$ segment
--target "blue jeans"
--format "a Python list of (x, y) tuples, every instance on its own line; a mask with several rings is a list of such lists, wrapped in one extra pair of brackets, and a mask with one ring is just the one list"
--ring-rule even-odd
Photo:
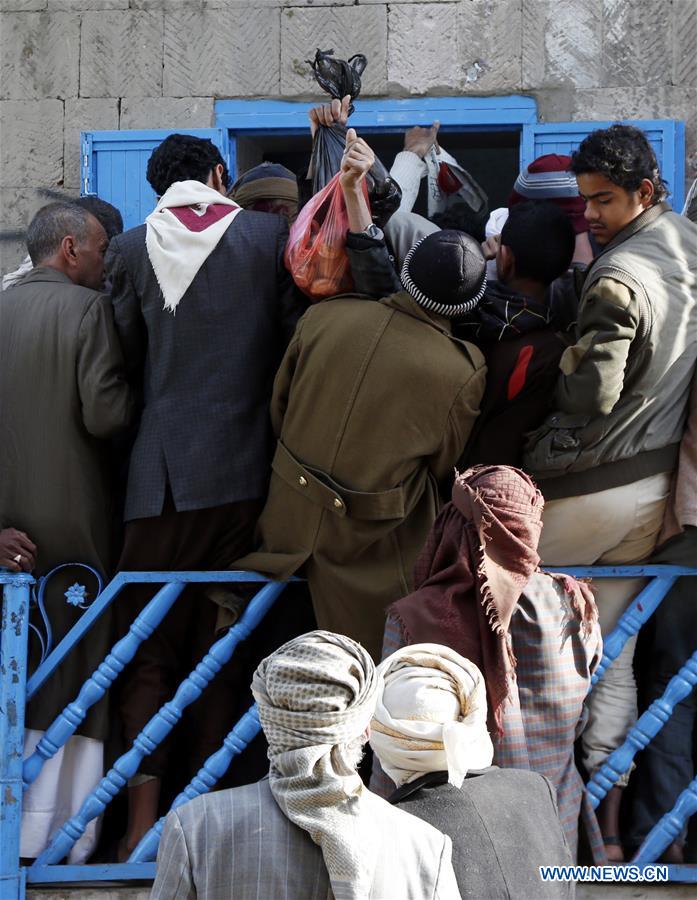
[[(692, 736), (697, 712), (697, 688), (677, 706), (671, 717), (644, 751), (633, 779), (635, 792), (632, 814), (632, 823), (628, 844), (638, 846), (661, 817), (673, 807), (679, 795), (694, 777)], [(697, 648), (697, 576), (678, 579), (655, 613), (655, 628), (646, 700), (651, 703), (662, 695), (669, 681)], [(688, 527), (685, 531), (666, 542), (652, 557), (652, 562), (697, 567), (697, 528)]]

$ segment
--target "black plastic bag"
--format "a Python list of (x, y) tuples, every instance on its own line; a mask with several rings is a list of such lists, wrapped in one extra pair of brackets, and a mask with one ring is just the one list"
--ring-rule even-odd
[(354, 111), (353, 100), (357, 98), (361, 89), (361, 76), (367, 65), (367, 58), (361, 54), (354, 55), (347, 61), (333, 58), (334, 50), (322, 51), (318, 47), (314, 60), (307, 62), (311, 65), (315, 78), (322, 89), (336, 99), (342, 100), (347, 94), (352, 98), (349, 107), (349, 115)]
[[(340, 100), (348, 94), (352, 101), (359, 95), (361, 88), (361, 76), (367, 64), (367, 58), (360, 54), (354, 55), (348, 61), (333, 59), (333, 50), (323, 51), (318, 49), (314, 61), (310, 62), (316, 79), (322, 88), (334, 98)], [(315, 133), (310, 164), (307, 175), (312, 181), (313, 194), (318, 193), (339, 172), (346, 141), (346, 126), (335, 123), (330, 126), (319, 125)], [(399, 207), (401, 200), (401, 188), (390, 176), (383, 164), (377, 158), (366, 177), (367, 188), (373, 222), (382, 228)], [(353, 101), (349, 107), (349, 116), (353, 111)]]

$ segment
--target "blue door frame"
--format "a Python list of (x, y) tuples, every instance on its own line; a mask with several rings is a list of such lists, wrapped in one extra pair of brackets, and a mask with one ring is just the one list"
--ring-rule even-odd
[[(543, 153), (570, 153), (591, 130), (609, 126), (611, 122), (569, 122), (539, 123), (535, 98), (517, 95), (482, 97), (425, 97), (401, 99), (359, 99), (350, 123), (362, 132), (400, 132), (414, 125), (429, 125), (437, 118), (444, 133), (455, 131), (514, 131), (520, 134), (519, 160), (521, 168)], [(156, 145), (177, 127), (175, 121), (169, 130), (86, 132), (81, 134), (82, 194), (96, 194), (121, 208), (126, 228), (141, 224), (154, 207), (155, 197), (145, 178), (147, 159)], [(270, 135), (309, 135), (307, 111), (317, 103), (276, 100), (218, 100), (215, 105), (215, 127), (204, 129), (178, 129), (182, 132), (210, 138), (220, 149), (233, 177), (237, 178), (237, 138)], [(668, 184), (674, 208), (681, 209), (684, 201), (685, 145), (684, 122), (671, 120), (630, 120), (645, 131), (657, 155), (662, 173)]]
[[(400, 99), (359, 99), (350, 120), (352, 126), (364, 133), (379, 132), (401, 132), (414, 125), (430, 126), (434, 120), (438, 120), (444, 133), (451, 131), (520, 131), (537, 122), (536, 101), (532, 98), (518, 95), (484, 97), (435, 97)], [(268, 100), (218, 100), (215, 105), (216, 126), (228, 130), (231, 156), (231, 170), (235, 172), (235, 137), (240, 136), (249, 137), (267, 134), (286, 135), (309, 134), (307, 112), (318, 103)]]
[[(499, 131), (512, 130), (520, 132), (520, 169), (545, 153), (570, 154), (590, 131), (612, 125), (612, 121), (539, 122), (535, 98), (518, 95), (481, 97), (428, 97), (401, 99), (359, 99), (350, 121), (353, 126), (363, 132), (398, 132), (415, 125), (430, 125), (435, 119), (441, 123), (441, 131)], [(306, 133), (308, 129), (307, 111), (318, 103), (268, 100), (218, 100), (215, 105), (216, 126), (228, 130), (231, 170), (236, 172), (235, 159), (236, 136), (248, 137), (266, 134), (294, 135)], [(674, 120), (622, 120), (627, 124), (633, 124), (645, 132), (656, 153), (663, 176), (668, 183), (674, 207), (680, 211), (684, 202), (685, 156), (685, 127), (683, 122)]]

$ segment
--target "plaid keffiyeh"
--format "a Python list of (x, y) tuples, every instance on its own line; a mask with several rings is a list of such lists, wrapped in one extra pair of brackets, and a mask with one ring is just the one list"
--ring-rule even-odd
[(348, 746), (365, 732), (374, 713), (378, 680), (372, 658), (360, 645), (347, 637), (323, 631), (316, 631), (293, 639), (265, 659), (254, 674), (252, 690), (258, 706), (260, 719), (269, 744), (269, 781), (273, 796), (287, 817), (310, 835), (314, 842), (320, 846), (336, 900), (356, 900), (370, 896), (380, 843), (378, 807), (385, 802), (365, 789), (355, 767), (355, 760)]

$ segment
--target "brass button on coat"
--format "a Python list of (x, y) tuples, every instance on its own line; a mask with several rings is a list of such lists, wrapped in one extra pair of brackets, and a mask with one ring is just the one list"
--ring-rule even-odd
[(334, 506), (339, 509), (343, 507), (343, 503), (338, 497), (334, 499)]
[(303, 476), (299, 476), (298, 483), (302, 486), (306, 486), (308, 482), (307, 483), (307, 479)]

